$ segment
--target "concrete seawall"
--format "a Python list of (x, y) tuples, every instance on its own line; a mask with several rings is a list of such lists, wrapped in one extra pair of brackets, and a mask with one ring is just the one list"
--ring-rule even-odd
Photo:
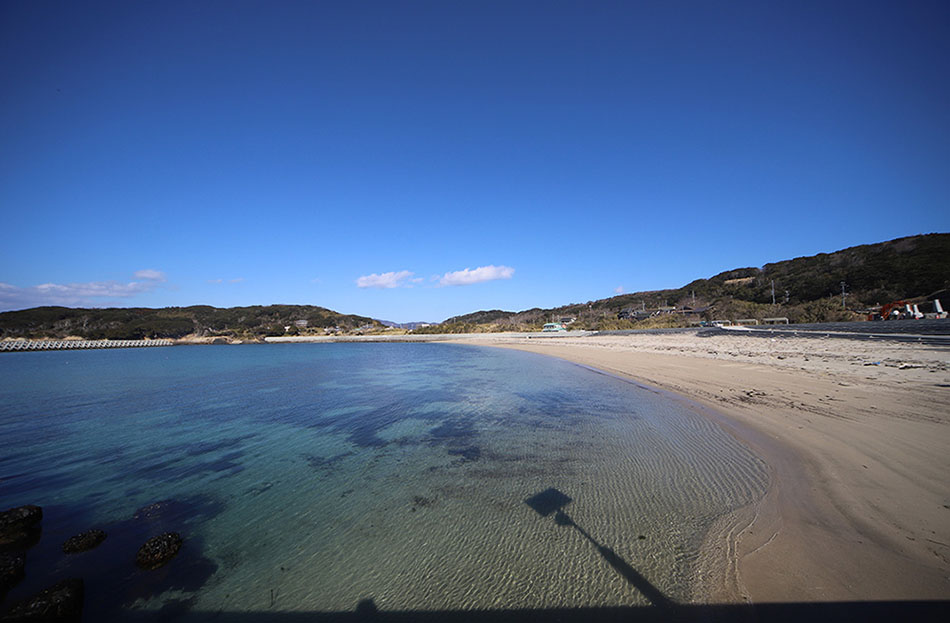
[(0, 342), (0, 352), (58, 350), (94, 349), (113, 348), (126, 348), (172, 346), (174, 341), (167, 339), (156, 339), (154, 340), (16, 340)]

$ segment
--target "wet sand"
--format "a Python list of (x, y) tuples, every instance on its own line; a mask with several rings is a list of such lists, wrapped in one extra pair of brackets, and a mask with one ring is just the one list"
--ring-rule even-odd
[(513, 348), (562, 358), (668, 391), (697, 403), (698, 409), (752, 448), (770, 465), (770, 490), (760, 502), (720, 520), (708, 536), (699, 602), (794, 602), (949, 599), (950, 590), (950, 349), (880, 341), (870, 342), (828, 338), (768, 338), (725, 335), (703, 338), (696, 333), (540, 338), (493, 334), (464, 336), (459, 343)]

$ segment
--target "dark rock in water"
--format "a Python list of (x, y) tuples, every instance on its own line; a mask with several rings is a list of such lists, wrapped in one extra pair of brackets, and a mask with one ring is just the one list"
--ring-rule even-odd
[(63, 544), (62, 549), (64, 553), (69, 554), (84, 552), (94, 548), (104, 541), (107, 535), (104, 531), (96, 529), (92, 529), (78, 535), (71, 537)]
[(136, 557), (136, 562), (141, 568), (149, 570), (156, 569), (170, 561), (178, 552), (183, 542), (182, 537), (177, 533), (173, 532), (169, 532), (149, 539), (139, 550)]
[(0, 512), (0, 549), (20, 548), (25, 546), (32, 545), (38, 535), (42, 518), (42, 508), (34, 505), (25, 505)]
[(42, 508), (34, 505), (26, 505), (9, 509), (0, 513), (0, 531), (4, 531), (14, 529), (21, 529), (29, 527), (39, 523), (42, 519)]
[(32, 597), (17, 603), (4, 615), (0, 621), (48, 621), (52, 622), (69, 621), (79, 621), (82, 613), (84, 587), (82, 579), (72, 578), (60, 582)]
[(21, 553), (0, 553), (0, 600), (4, 594), (24, 577), (25, 555)]
[(137, 520), (159, 518), (168, 513), (168, 512), (176, 503), (172, 500), (163, 500), (146, 506), (139, 509), (134, 513), (133, 518)]
[(207, 520), (216, 516), (223, 510), (224, 505), (213, 497), (199, 495), (186, 497), (181, 499), (166, 499), (145, 506), (137, 510), (132, 517), (133, 521), (148, 523), (151, 527), (150, 531), (154, 533), (175, 531), (184, 533), (183, 526), (189, 522), (200, 520)]

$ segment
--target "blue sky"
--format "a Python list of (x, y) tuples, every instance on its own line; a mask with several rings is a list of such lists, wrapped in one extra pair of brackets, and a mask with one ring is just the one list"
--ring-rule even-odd
[(480, 309), (548, 307), (635, 291), (673, 287), (726, 270), (921, 233), (950, 231), (950, 2), (931, 2), (83, 2), (0, 3), (0, 201), (4, 240), (0, 248), (0, 310), (58, 303), (73, 306), (143, 306), (309, 304), (396, 321), (435, 320)]

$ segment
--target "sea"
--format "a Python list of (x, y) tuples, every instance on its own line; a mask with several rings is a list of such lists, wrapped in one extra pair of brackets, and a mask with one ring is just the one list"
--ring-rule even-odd
[[(558, 359), (506, 349), (438, 343), (333, 343), (325, 344), (259, 344), (0, 354), (0, 510), (31, 503), (43, 508), (42, 535), (26, 553), (26, 577), (7, 594), (0, 610), (65, 578), (82, 577), (85, 587), (84, 620), (227, 620), (227, 615), (295, 613), (522, 611), (679, 603), (694, 601), (703, 542), (714, 520), (760, 499), (768, 485), (768, 468), (749, 449), (686, 404), (656, 390)], [(178, 531), (184, 544), (172, 562), (150, 572), (135, 567), (136, 551), (150, 536)], [(79, 554), (62, 553), (67, 538), (96, 527), (109, 535), (98, 548)]]

